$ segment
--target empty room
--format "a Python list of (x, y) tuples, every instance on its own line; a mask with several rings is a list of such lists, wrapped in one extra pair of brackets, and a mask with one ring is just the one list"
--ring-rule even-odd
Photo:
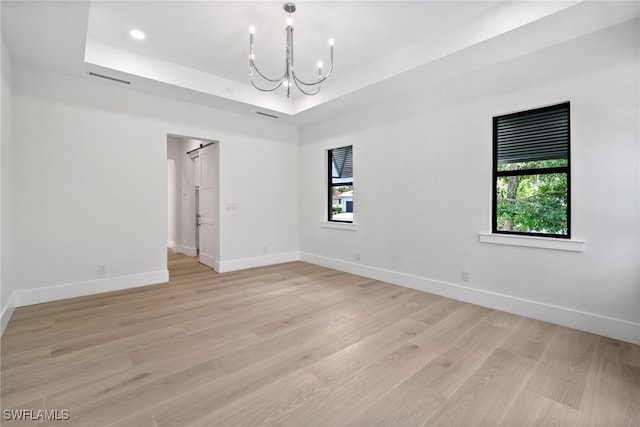
[(633, 1), (83, 1), (0, 1), (1, 34), (0, 255), (0, 425), (5, 426), (425, 426), (640, 426), (640, 3)]

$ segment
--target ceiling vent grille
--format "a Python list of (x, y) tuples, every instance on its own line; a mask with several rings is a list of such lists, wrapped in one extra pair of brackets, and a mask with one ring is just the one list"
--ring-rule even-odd
[(108, 76), (92, 72), (88, 72), (88, 74), (92, 76), (101, 78), (129, 85), (130, 83), (131, 82), (127, 81), (113, 77)]
[(278, 116), (262, 112), (258, 111), (256, 114), (268, 117), (275, 119), (279, 118), (278, 117)]

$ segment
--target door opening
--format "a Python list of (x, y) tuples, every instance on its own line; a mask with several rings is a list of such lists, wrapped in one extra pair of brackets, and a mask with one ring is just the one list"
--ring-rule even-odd
[[(172, 135), (167, 136), (167, 149), (168, 165), (173, 160), (173, 173), (169, 165), (167, 174), (169, 209), (168, 219), (169, 220), (167, 247), (175, 252), (190, 256), (198, 256), (200, 262), (216, 270), (218, 261), (219, 245), (218, 202), (218, 180), (219, 174), (218, 141)], [(173, 244), (169, 244), (173, 230)], [(174, 200), (172, 211), (171, 199)], [(173, 182), (170, 175), (174, 176)]]

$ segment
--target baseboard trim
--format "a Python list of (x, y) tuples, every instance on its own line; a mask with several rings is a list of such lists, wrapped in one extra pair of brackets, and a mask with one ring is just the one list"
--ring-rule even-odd
[(193, 247), (188, 247), (180, 245), (175, 247), (175, 252), (181, 253), (188, 256), (197, 256), (197, 248)]
[(640, 324), (628, 321), (580, 311), (565, 307), (558, 306), (458, 285), (364, 265), (316, 255), (304, 252), (300, 252), (300, 260), (329, 268), (354, 274), (402, 286), (451, 298), (490, 308), (556, 324), (640, 345)]
[(168, 282), (169, 278), (169, 274), (168, 270), (160, 270), (151, 272), (121, 276), (112, 277), (96, 280), (71, 283), (19, 291), (14, 292), (15, 298), (15, 306), (18, 307), (48, 302), (120, 290), (162, 283)]
[(296, 261), (300, 260), (300, 256), (299, 252), (290, 252), (286, 253), (281, 253), (262, 256), (226, 261), (217, 261), (216, 263), (218, 272), (221, 273), (259, 267), (283, 263)]
[(11, 296), (8, 303), (2, 308), (2, 312), (0, 318), (0, 336), (2, 336), (8, 324), (15, 309), (15, 291)]

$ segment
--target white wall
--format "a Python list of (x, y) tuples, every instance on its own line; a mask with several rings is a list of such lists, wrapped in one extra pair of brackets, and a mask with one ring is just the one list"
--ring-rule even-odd
[[(270, 144), (265, 144), (262, 136), (256, 135), (246, 138), (243, 145), (226, 143), (221, 139), (219, 155), (222, 175), (220, 181), (220, 254), (223, 263), (221, 271), (242, 267), (242, 259), (246, 257), (263, 258), (265, 263), (288, 260), (298, 257), (299, 235), (298, 212), (299, 208), (298, 189), (298, 131), (295, 127), (295, 152), (290, 151), (290, 143), (286, 140), (274, 141)], [(233, 180), (223, 178), (225, 169), (229, 174), (233, 170)], [(238, 159), (230, 164), (227, 159)]]
[(3, 332), (10, 318), (14, 308), (13, 293), (14, 286), (12, 252), (11, 244), (13, 232), (11, 227), (13, 216), (13, 206), (12, 202), (13, 192), (13, 160), (12, 127), (12, 61), (8, 50), (3, 40), (1, 40), (1, 86), (0, 91), (1, 107), (0, 175), (0, 296), (0, 335)]
[[(238, 210), (221, 212), (220, 225), (225, 231), (221, 237), (221, 261), (229, 270), (238, 265), (258, 265), (265, 262), (264, 245), (281, 258), (297, 257), (298, 240), (297, 205), (298, 129), (271, 121), (180, 102), (124, 89), (116, 83), (66, 76), (16, 64), (14, 75), (14, 138), (15, 198), (14, 238), (16, 304), (20, 305), (166, 280), (167, 206), (167, 134), (194, 135), (221, 141), (221, 171), (222, 203), (230, 196), (237, 204)], [(286, 200), (276, 198), (285, 185), (294, 196)], [(99, 264), (106, 265), (106, 275), (97, 274)]]
[[(639, 81), (638, 22), (634, 21), (468, 75), (435, 87), (423, 87), (408, 95), (387, 100), (361, 110), (302, 128), (300, 132), (300, 189), (301, 257), (305, 260), (513, 312), (640, 343), (640, 296), (639, 123)], [(587, 240), (586, 251), (581, 253), (480, 243), (478, 233), (490, 231), (491, 197), (492, 116), (561, 102), (571, 100), (572, 140), (572, 237)], [(327, 149), (351, 144), (354, 148), (354, 208), (358, 231), (322, 228), (326, 189), (324, 153)], [(401, 210), (388, 201), (392, 198), (405, 201)], [(471, 272), (471, 282), (462, 282), (462, 270)]]
[(181, 140), (173, 137), (167, 137), (167, 158), (173, 160), (175, 168), (175, 179), (174, 184), (175, 186), (173, 190), (175, 198), (175, 202), (173, 214), (174, 242), (176, 252), (181, 252), (183, 239), (182, 234), (182, 200), (183, 196), (181, 191), (182, 185), (182, 164), (181, 157), (182, 147)]

